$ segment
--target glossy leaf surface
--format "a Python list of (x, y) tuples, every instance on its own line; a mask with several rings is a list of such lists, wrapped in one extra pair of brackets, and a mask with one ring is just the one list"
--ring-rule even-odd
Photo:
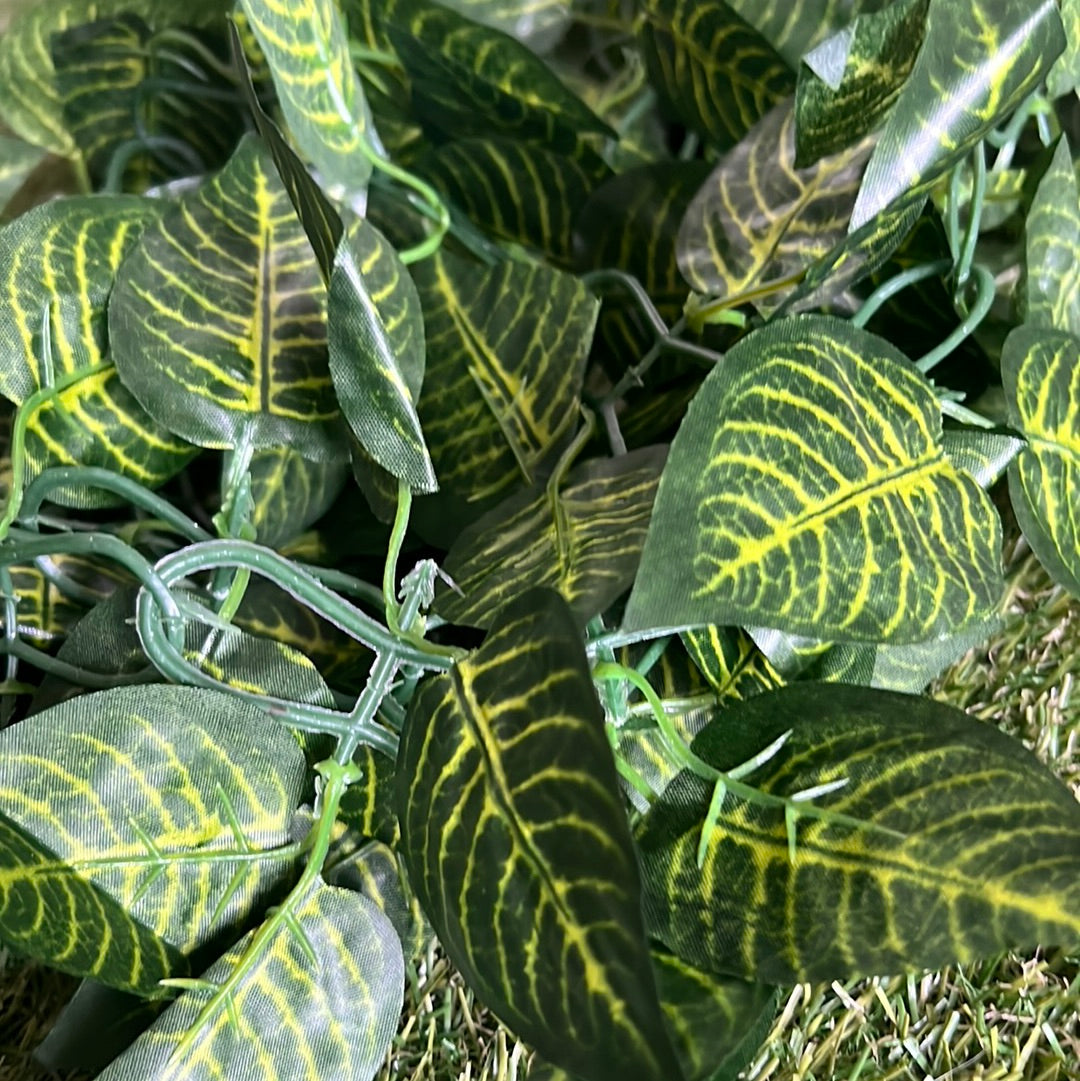
[(415, 407), (424, 376), (425, 356), (423, 317), (415, 285), (390, 243), (373, 225), (361, 220), (350, 229), (338, 249), (329, 290), (330, 315), (329, 340), (330, 371), (343, 414), (366, 452), (384, 469), (423, 493), (437, 488), (434, 470)]
[[(101, 1075), (102, 1081), (145, 1081), (150, 1078), (191, 1081), (221, 1077), (318, 1080), (341, 1078), (371, 1081), (381, 1064), (398, 1022), (405, 973), (399, 942), (391, 924), (368, 897), (317, 882), (293, 912), (293, 929), (279, 922), (254, 960), (232, 988), (228, 1006), (220, 999), (211, 1004), (210, 991), (187, 991), (162, 1017)], [(249, 934), (204, 973), (202, 978), (215, 985), (229, 977), (253, 938)]]
[(1023, 325), (1009, 334), (1002, 355), (1002, 376), (1011, 423), (1028, 438), (1028, 445), (1010, 468), (1009, 485), (1013, 505), (1025, 536), (1041, 562), (1060, 585), (1080, 596), (1080, 517), (1076, 493), (1080, 480), (1080, 339), (1065, 333)]
[(337, 405), (327, 366), (324, 286), (312, 250), (269, 155), (256, 136), (246, 136), (227, 165), (145, 231), (119, 274), (108, 310), (114, 361), (124, 383), (150, 413), (194, 443), (215, 448), (235, 447), (246, 428), (255, 447), (285, 444), (313, 459), (343, 458)]
[(146, 994), (156, 993), (158, 980), (183, 967), (180, 957), (216, 930), (243, 916), (288, 869), (288, 863), (257, 855), (287, 843), (290, 816), (302, 793), (304, 761), (290, 733), (268, 722), (262, 710), (215, 691), (157, 685), (119, 688), (75, 698), (0, 733), (2, 792), (0, 879), (3, 883), (0, 936), (23, 952), (71, 972)]
[(667, 449), (653, 446), (615, 459), (590, 461), (571, 471), (557, 491), (549, 485), (534, 485), (510, 497), (460, 533), (442, 566), (458, 588), (444, 591), (435, 606), (438, 613), (450, 621), (480, 627), (490, 626), (500, 607), (533, 586), (553, 587), (565, 598), (580, 626), (602, 612), (633, 583)]
[[(830, 317), (806, 316), (773, 323), (745, 338), (706, 379), (676, 437), (660, 487), (636, 585), (624, 621), (629, 628), (730, 624), (768, 627), (828, 640), (909, 642), (954, 632), (987, 614), (1001, 594), (1001, 525), (991, 502), (970, 476), (956, 471), (942, 449), (940, 410), (931, 386), (890, 343)], [(685, 568), (676, 578), (668, 569)]]
[(648, 0), (644, 5), (645, 22), (641, 42), (654, 81), (661, 87), (679, 119), (720, 150), (738, 142), (764, 114), (795, 89), (795, 75), (769, 44), (722, 0)]
[(729, 795), (699, 870), (696, 851), (713, 786), (685, 772), (645, 817), (635, 833), (642, 859), (649, 929), (678, 954), (719, 971), (780, 983), (935, 967), (954, 961), (965, 963), (1004, 949), (1075, 940), (1080, 929), (1080, 853), (1076, 841), (1080, 808), (1067, 789), (1003, 733), (950, 707), (925, 699), (856, 687), (799, 683), (734, 706), (696, 737), (693, 751), (718, 768), (726, 768), (791, 729), (784, 747), (753, 774), (754, 786), (781, 796), (846, 776), (848, 784), (814, 800), (815, 807), (852, 816), (867, 827), (799, 816), (794, 861), (790, 860), (783, 809), (751, 805)]
[(851, 228), (856, 230), (893, 202), (911, 191), (925, 191), (1039, 85), (1066, 44), (1056, 0), (1039, 0), (1029, 5), (1006, 0), (970, 0), (959, 4), (944, 0), (932, 0), (927, 19), (925, 41), (906, 86), (897, 100), (867, 170), (852, 217)]
[(637, 870), (610, 750), (575, 622), (564, 601), (548, 590), (534, 590), (507, 606), (481, 648), (447, 674), (423, 683), (410, 706), (399, 755), (399, 814), (402, 824), (402, 847), (411, 881), (444, 947), (481, 999), (548, 1060), (589, 1081), (631, 1076), (646, 1081), (681, 1076), (663, 1028), (640, 917)]
[(881, 7), (879, 0), (727, 0), (728, 5), (757, 30), (784, 59), (792, 71), (796, 70), (804, 54), (831, 34), (850, 22), (853, 10)]

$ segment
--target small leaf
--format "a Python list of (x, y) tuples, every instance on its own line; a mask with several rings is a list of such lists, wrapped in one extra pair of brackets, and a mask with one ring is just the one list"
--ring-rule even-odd
[(329, 328), (330, 370), (341, 409), (358, 441), (381, 467), (410, 485), (414, 491), (431, 492), (438, 486), (415, 406), (424, 376), (425, 356), (422, 309), (416, 289), (398, 255), (383, 235), (363, 219), (350, 228), (337, 252), (330, 287), (330, 317)]
[(348, 465), (344, 462), (311, 462), (290, 447), (279, 446), (261, 449), (253, 454), (251, 468), (252, 521), (259, 543), (274, 548), (280, 548), (303, 532), (326, 513), (342, 489), (348, 475)]
[[(793, 72), (808, 51), (849, 22), (853, 6), (852, 0), (727, 0), (728, 6), (749, 23), (766, 39), (785, 61)], [(870, 6), (861, 2), (860, 7)]]
[(709, 626), (683, 632), (681, 638), (689, 654), (722, 703), (729, 698), (739, 700), (780, 686), (784, 681), (750, 636), (738, 628)]
[(1009, 469), (1010, 496), (1024, 535), (1042, 564), (1056, 581), (1073, 593), (1080, 596), (1080, 524), (1075, 493), (1080, 489), (1080, 338), (1024, 324), (1011, 332), (1002, 350), (1002, 375), (1010, 423), (1026, 436), (1029, 444)]
[(423, 683), (410, 705), (399, 754), (399, 815), (402, 825), (402, 847), (411, 881), (448, 954), (482, 1000), (548, 1060), (589, 1081), (631, 1077), (645, 1081), (677, 1079), (682, 1076), (664, 1032), (640, 917), (637, 872), (611, 755), (575, 621), (564, 601), (548, 590), (534, 590), (507, 606), (480, 649), (447, 674)]
[[(707, 377), (677, 435), (661, 483), (638, 578), (623, 623), (629, 629), (727, 624), (765, 627), (830, 640), (904, 643), (952, 633), (989, 613), (1001, 594), (1001, 525), (991, 501), (970, 476), (956, 471), (943, 452), (939, 403), (928, 382), (888, 343), (831, 316), (805, 316), (772, 323), (743, 339)], [(661, 568), (686, 568), (675, 578)]]
[(434, 607), (448, 621), (488, 628), (501, 607), (534, 585), (554, 588), (565, 598), (580, 626), (609, 607), (633, 582), (667, 448), (654, 446), (613, 459), (592, 460), (571, 471), (558, 491), (547, 485), (534, 485), (508, 498), (464, 530), (449, 551), (443, 567), (457, 588), (442, 592)]
[(970, 962), (1002, 950), (1075, 941), (1080, 930), (1080, 808), (1069, 791), (1017, 743), (990, 725), (928, 699), (834, 684), (798, 683), (733, 706), (695, 738), (693, 752), (721, 770), (790, 729), (783, 747), (752, 774), (755, 788), (779, 797), (843, 778), (849, 783), (812, 801), (815, 809), (856, 819), (865, 826), (802, 816), (797, 818), (795, 855), (791, 860), (783, 808), (746, 803), (729, 793), (699, 869), (696, 850), (713, 786), (688, 772), (676, 780), (642, 820), (635, 834), (642, 860), (649, 930), (678, 955), (716, 971), (779, 983), (826, 980)]
[(738, 142), (771, 108), (795, 90), (795, 75), (763, 37), (721, 0), (646, 0), (641, 45), (654, 80), (671, 104), (680, 121), (722, 151)]
[[(208, 992), (187, 990), (134, 1045), (100, 1075), (101, 1081), (147, 1081), (150, 1077), (181, 1081), (258, 1076), (269, 1081), (323, 1081), (327, 1078), (371, 1081), (382, 1064), (398, 1022), (405, 971), (395, 929), (373, 902), (357, 893), (317, 882), (296, 908), (292, 930), (282, 921), (231, 990), (229, 1004), (216, 1003), (206, 1015)], [(218, 960), (202, 977), (212, 987), (230, 977), (252, 940), (250, 933)], [(310, 944), (315, 956), (310, 958), (302, 943)]]
[(0, 212), (4, 208), (45, 156), (45, 150), (13, 137), (0, 135)]
[(1065, 41), (1056, 0), (1039, 0), (1031, 4), (1017, 4), (1012, 0), (969, 0), (965, 4), (946, 0), (931, 0), (923, 46), (905, 87), (896, 102), (865, 175), (851, 221), (854, 232), (901, 196), (925, 191), (1036, 89), (1064, 48)]

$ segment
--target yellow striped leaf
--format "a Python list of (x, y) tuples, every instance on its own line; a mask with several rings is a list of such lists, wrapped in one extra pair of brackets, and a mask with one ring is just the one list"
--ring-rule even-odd
[(896, 102), (868, 166), (852, 216), (851, 230), (860, 228), (897, 199), (914, 192), (924, 192), (1039, 86), (1066, 43), (1056, 0), (1017, 4), (1012, 0), (931, 0), (924, 43), (907, 83)]
[(412, 884), (445, 949), (481, 999), (549, 1061), (589, 1081), (632, 1077), (641, 1081), (668, 1081), (682, 1076), (663, 1028), (640, 915), (637, 870), (610, 750), (576, 623), (564, 601), (549, 590), (534, 590), (507, 606), (481, 648), (445, 675), (423, 683), (410, 705), (399, 755), (399, 815), (402, 825), (402, 848)]
[(372, 167), (364, 146), (379, 148), (366, 98), (351, 58), (347, 38), (335, 0), (242, 0), (242, 9), (269, 65), (285, 122), (302, 155), (313, 165), (335, 198), (362, 199)]
[(678, 262), (684, 278), (697, 291), (735, 300), (743, 295), (765, 294), (771, 307), (792, 277), (830, 251), (844, 237), (864, 166), (873, 146), (870, 138), (801, 170), (795, 168), (795, 121), (790, 101), (774, 108), (720, 162), (688, 207), (678, 237)]
[(797, 815), (795, 857), (791, 858), (784, 808), (749, 804), (728, 794), (699, 868), (697, 854), (713, 786), (687, 771), (669, 787), (634, 831), (643, 866), (648, 928), (675, 954), (711, 970), (780, 984), (968, 963), (1007, 949), (1075, 942), (1080, 934), (1080, 807), (1069, 791), (1013, 739), (957, 710), (924, 698), (833, 684), (798, 683), (735, 705), (699, 734), (693, 752), (719, 769), (729, 768), (790, 730), (783, 747), (752, 775), (755, 788), (783, 798), (844, 777), (848, 783), (812, 801), (824, 817)]
[(1080, 518), (1076, 493), (1080, 484), (1080, 339), (1074, 336), (1025, 324), (1015, 329), (1006, 340), (1002, 353), (1002, 375), (1010, 423), (1027, 437), (1028, 445), (1009, 469), (1010, 496), (1023, 532), (1036, 555), (1053, 577), (1069, 591), (1080, 596)]
[(1063, 96), (1077, 89), (1080, 84), (1080, 0), (1061, 0), (1060, 12), (1065, 32), (1066, 42), (1065, 50), (1047, 76), (1047, 92), (1053, 98)]
[[(755, 28), (772, 46), (794, 72), (804, 56), (811, 49), (850, 21), (853, 7), (852, 0), (727, 0), (728, 6)], [(872, 6), (861, 2), (858, 7)]]
[(707, 626), (683, 632), (681, 638), (690, 656), (722, 702), (728, 699), (739, 700), (781, 686), (784, 681), (750, 636), (737, 627)]
[(547, 43), (555, 44), (571, 21), (572, 0), (447, 0), (445, 6), (452, 8), (476, 22), (495, 28), (513, 36), (539, 53)]
[(342, 461), (316, 462), (308, 460), (290, 447), (279, 446), (260, 449), (253, 454), (250, 468), (251, 480), (252, 509), (251, 518), (259, 543), (274, 548), (280, 548), (299, 535), (326, 513), (343, 487), (348, 475), (348, 464)]
[(0, 212), (46, 155), (44, 150), (16, 138), (0, 135)]
[(287, 842), (290, 817), (304, 790), (304, 760), (291, 734), (267, 722), (263, 711), (222, 693), (186, 687), (155, 685), (111, 689), (64, 702), (0, 732), (0, 937), (20, 951), (64, 970), (145, 994), (158, 992), (157, 980), (185, 970), (182, 957), (216, 930), (236, 923), (280, 881), (290, 864), (265, 853)]
[(448, 621), (480, 627), (490, 626), (500, 607), (535, 585), (551, 587), (563, 595), (580, 626), (604, 611), (633, 583), (666, 453), (666, 447), (650, 447), (613, 459), (592, 460), (571, 471), (557, 491), (550, 485), (534, 485), (508, 498), (464, 530), (452, 546), (442, 566), (457, 588), (441, 592), (434, 609)]
[(345, 457), (338, 410), (327, 365), (325, 288), (311, 247), (267, 151), (255, 135), (245, 136), (227, 166), (184, 198), (144, 232), (120, 270), (109, 306), (109, 325), (114, 361), (122, 381), (144, 407), (172, 431), (198, 445), (221, 449), (235, 446), (246, 428), (256, 448), (284, 444), (317, 461)]
[(680, 120), (720, 150), (734, 145), (777, 103), (795, 91), (795, 74), (762, 36), (722, 0), (645, 0), (641, 45), (654, 82), (662, 91)]
[(392, 925), (372, 901), (360, 894), (316, 882), (292, 915), (292, 928), (281, 922), (231, 988), (227, 1001), (212, 997), (213, 987), (230, 978), (252, 940), (252, 933), (242, 939), (201, 976), (211, 987), (186, 991), (146, 1033), (100, 1075), (101, 1081), (195, 1081), (257, 1077), (265, 1081), (324, 1081), (329, 1078), (370, 1081), (381, 1066), (398, 1022), (405, 973), (400, 946)]
[(661, 483), (640, 569), (624, 621), (627, 628), (686, 627), (714, 624), (767, 627), (826, 640), (903, 643), (952, 634), (989, 613), (1001, 595), (1001, 525), (991, 500), (968, 474), (957, 471), (943, 451), (939, 403), (930, 384), (887, 342), (830, 316), (804, 316), (772, 323), (744, 338), (707, 377), (676, 437)]

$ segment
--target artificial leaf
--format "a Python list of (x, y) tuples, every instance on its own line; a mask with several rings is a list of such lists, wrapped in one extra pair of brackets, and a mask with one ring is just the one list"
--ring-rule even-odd
[(500, 239), (514, 241), (542, 252), (560, 264), (570, 264), (573, 252), (573, 225), (595, 185), (595, 176), (577, 160), (547, 149), (506, 138), (474, 138), (449, 143), (426, 153), (416, 168), (449, 200), (466, 212), (470, 219)]
[(397, 842), (397, 823), (393, 805), (394, 772), (393, 761), (366, 745), (361, 745), (353, 755), (353, 763), (361, 770), (361, 779), (351, 783), (344, 793), (339, 807), (338, 820), (346, 825), (356, 838), (375, 839), (389, 845)]
[(943, 432), (943, 445), (946, 453), (955, 466), (971, 475), (982, 488), (989, 490), (1004, 474), (1008, 466), (1024, 448), (1024, 440), (1011, 432), (990, 429), (950, 428)]
[(1009, 469), (1010, 497), (1025, 537), (1050, 575), (1073, 594), (1080, 595), (1080, 520), (1075, 492), (1080, 484), (1080, 337), (1025, 324), (1011, 331), (1002, 352), (1002, 376), (1010, 423), (1026, 437), (1029, 444)]
[(807, 52), (850, 21), (853, 11), (873, 10), (881, 5), (882, 0), (727, 0), (728, 6), (760, 32), (794, 72)]
[(242, 9), (270, 67), (284, 119), (301, 153), (314, 165), (332, 196), (364, 206), (365, 186), (372, 170), (371, 157), (378, 149), (369, 108), (349, 51), (348, 41), (335, 0), (292, 0), (287, 5), (267, 0), (242, 0)]
[(897, 99), (870, 162), (851, 218), (851, 230), (857, 230), (896, 200), (916, 192), (924, 192), (1039, 86), (1066, 43), (1056, 0), (1039, 0), (1030, 4), (1018, 4), (1011, 0), (971, 0), (959, 4), (949, 0), (931, 0), (923, 45), (907, 83)]
[(824, 255), (846, 236), (848, 219), (872, 145), (869, 139), (803, 169), (795, 169), (795, 121), (790, 101), (774, 108), (719, 163), (688, 207), (678, 235), (678, 265), (687, 282), (697, 291), (730, 299), (734, 306), (741, 296), (763, 294), (774, 307), (776, 295), (802, 271)]
[(187, 687), (153, 685), (117, 688), (72, 699), (0, 732), (0, 856), (4, 903), (0, 911), (0, 937), (22, 952), (65, 970), (145, 994), (156, 994), (159, 979), (183, 968), (182, 955), (248, 912), (290, 867), (269, 851), (287, 842), (289, 820), (302, 792), (305, 763), (291, 734), (268, 721), (263, 711), (224, 693)]
[(771, 108), (795, 90), (795, 74), (761, 35), (722, 0), (645, 0), (641, 43), (653, 80), (664, 93), (680, 121), (721, 150), (736, 144)]
[(796, 816), (794, 857), (790, 852), (784, 807), (758, 805), (728, 794), (699, 866), (697, 847), (714, 786), (687, 771), (670, 786), (636, 828), (650, 929), (673, 953), (713, 970), (776, 983), (832, 979), (971, 961), (1006, 949), (1075, 941), (1080, 930), (1080, 809), (1070, 792), (1027, 752), (993, 726), (929, 699), (834, 684), (798, 683), (732, 706), (695, 738), (693, 752), (722, 770), (790, 731), (782, 747), (751, 775), (755, 789), (780, 798), (845, 777), (847, 784), (812, 801), (824, 817)]
[(1080, 247), (1080, 195), (1068, 139), (1063, 135), (1059, 140), (1052, 159), (1038, 186), (1026, 220), (1026, 260), (1025, 319), (1032, 324), (1080, 335), (1080, 261), (1076, 258)]
[(144, 232), (120, 270), (109, 305), (110, 339), (119, 376), (147, 411), (182, 437), (205, 447), (236, 447), (246, 432), (256, 448), (285, 444), (315, 461), (344, 457), (339, 416), (327, 365), (324, 286), (311, 247), (265, 147), (254, 135), (245, 136), (225, 168), (186, 196)]
[(599, 306), (578, 279), (534, 262), (506, 260), (492, 267), (478, 266), (444, 250), (411, 268), (423, 306), (428, 367), (418, 410), (442, 489), (465, 497), (477, 510), (489, 507), (522, 483), (536, 483), (549, 470), (574, 433), (585, 367)]
[(614, 133), (564, 86), (544, 62), (511, 36), (468, 18), (452, 8), (426, 0), (390, 0), (381, 7), (380, 16), (394, 48), (410, 79), (414, 113), (424, 122), (455, 138), (495, 135), (540, 143), (552, 150), (574, 153), (584, 132)]
[(548, 1060), (589, 1081), (631, 1076), (642, 1081), (677, 1079), (682, 1076), (663, 1028), (640, 917), (637, 870), (611, 754), (576, 623), (564, 601), (551, 591), (537, 589), (506, 606), (481, 648), (447, 674), (423, 683), (409, 706), (398, 762), (402, 849), (412, 884), (445, 949), (480, 998)]
[(737, 700), (772, 689), (782, 684), (783, 680), (773, 667), (769, 660), (748, 634), (736, 627), (705, 626), (683, 632), (681, 638), (690, 656), (722, 702), (730, 698)]
[(835, 42), (843, 48), (838, 80), (831, 83), (813, 70), (813, 53), (800, 66), (795, 102), (796, 134), (796, 164), (802, 167), (854, 144), (863, 135), (874, 130), (885, 117), (912, 70), (922, 42), (930, 0), (897, 0), (877, 12), (859, 15), (837, 35), (817, 47), (827, 51)]
[(572, 20), (571, 12), (572, 0), (445, 0), (445, 6), (452, 8), (476, 22), (493, 27), (513, 36), (536, 52), (543, 53), (545, 44), (554, 43)]
[(44, 150), (16, 138), (0, 134), (0, 212), (44, 157)]
[[(1001, 524), (991, 501), (969, 475), (956, 470), (943, 452), (939, 403), (928, 381), (889, 343), (830, 316), (803, 316), (772, 323), (748, 336), (707, 377), (675, 439), (661, 483), (640, 569), (624, 620), (626, 628), (686, 627), (710, 624), (757, 625), (828, 640), (904, 643), (952, 633), (987, 614), (1001, 596)], [(678, 577), (666, 572), (672, 566), (686, 568)]]
[(287, 445), (262, 448), (253, 454), (250, 467), (252, 507), (251, 518), (259, 543), (274, 548), (279, 548), (302, 533), (328, 510), (343, 487), (348, 475), (348, 464), (342, 461), (310, 461)]
[(563, 485), (537, 484), (511, 496), (459, 533), (442, 566), (456, 588), (443, 591), (434, 609), (447, 621), (488, 628), (501, 606), (535, 585), (555, 588), (567, 602), (580, 626), (602, 612), (633, 584), (667, 447), (650, 447), (613, 459), (591, 460), (569, 472)]
[(1060, 13), (1065, 32), (1066, 48), (1047, 75), (1047, 92), (1051, 98), (1057, 98), (1077, 89), (1080, 85), (1080, 0), (1061, 0)]
[[(404, 969), (400, 946), (392, 925), (371, 900), (357, 893), (316, 882), (304, 898), (292, 900), (289, 920), (276, 921), (268, 939), (243, 938), (201, 976), (208, 988), (187, 990), (135, 1044), (100, 1075), (101, 1081), (144, 1081), (155, 1078), (189, 1081), (226, 1077), (320, 1081), (329, 1077), (371, 1081), (382, 1063), (397, 1024), (403, 995)], [(240, 969), (247, 949), (255, 951), (247, 966)], [(213, 990), (228, 980), (228, 992)]]
[(337, 252), (329, 289), (329, 367), (341, 410), (361, 445), (379, 466), (410, 485), (414, 491), (431, 492), (438, 486), (415, 406), (424, 376), (425, 356), (423, 316), (415, 285), (389, 241), (369, 222), (360, 219), (349, 229)]

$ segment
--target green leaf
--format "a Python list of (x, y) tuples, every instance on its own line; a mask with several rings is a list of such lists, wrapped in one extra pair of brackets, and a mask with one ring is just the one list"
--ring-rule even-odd
[(1038, 186), (1026, 220), (1026, 265), (1025, 318), (1029, 323), (1080, 335), (1080, 198), (1074, 165), (1067, 137), (1063, 135), (1059, 140), (1052, 159)]
[[(848, 784), (812, 801), (827, 817), (798, 816), (794, 860), (790, 859), (784, 808), (750, 804), (729, 794), (699, 869), (696, 853), (713, 786), (687, 771), (670, 786), (637, 828), (650, 930), (675, 953), (709, 969), (776, 983), (827, 980), (969, 962), (1006, 949), (1073, 942), (1080, 931), (1080, 808), (1067, 789), (1010, 737), (960, 711), (927, 699), (834, 684), (800, 683), (749, 699), (726, 711), (694, 739), (693, 752), (721, 770), (791, 730), (784, 746), (751, 776), (756, 789), (784, 797), (844, 777)], [(827, 818), (828, 813), (850, 816), (863, 826)]]
[(337, 252), (329, 290), (329, 346), (330, 370), (340, 407), (357, 439), (378, 465), (410, 485), (414, 491), (431, 492), (438, 487), (415, 404), (424, 378), (425, 354), (423, 316), (415, 285), (393, 247), (376, 228), (362, 219), (351, 226)]
[[(677, 435), (661, 483), (637, 582), (623, 623), (630, 629), (718, 624), (757, 625), (828, 640), (904, 643), (953, 633), (990, 612), (1001, 594), (1001, 524), (991, 501), (968, 474), (957, 472), (943, 452), (939, 403), (928, 381), (890, 344), (831, 316), (805, 316), (772, 323), (741, 341), (707, 377)], [(675, 578), (666, 571), (672, 565), (686, 570)]]
[(1025, 537), (1050, 575), (1070, 592), (1080, 596), (1080, 518), (1077, 513), (1076, 493), (1080, 487), (1080, 338), (1025, 324), (1011, 331), (1002, 352), (1002, 376), (1010, 423), (1027, 437), (1028, 445), (1009, 469), (1010, 497)]
[(576, 278), (536, 263), (514, 260), (483, 268), (443, 250), (411, 268), (422, 302), (426, 332), (427, 372), (418, 408), (442, 490), (464, 496), (477, 511), (491, 506), (521, 483), (536, 483), (551, 469), (574, 433), (585, 367), (600, 304)]
[(443, 196), (463, 210), (472, 221), (502, 240), (513, 241), (542, 252), (556, 262), (567, 265), (573, 260), (573, 225), (595, 186), (596, 177), (578, 161), (545, 148), (503, 138), (457, 140), (426, 153), (416, 167)]
[(285, 444), (315, 461), (345, 457), (338, 410), (327, 366), (324, 286), (312, 250), (266, 149), (254, 135), (245, 136), (225, 169), (188, 194), (145, 232), (120, 270), (109, 306), (109, 326), (114, 358), (121, 379), (148, 412), (181, 436), (199, 445), (220, 449), (236, 446), (247, 429), (256, 448)]
[(42, 148), (31, 145), (19, 139), (0, 135), (0, 211), (4, 208), (45, 156), (45, 152)]
[(1065, 31), (1066, 47), (1047, 76), (1047, 92), (1051, 98), (1059, 98), (1080, 87), (1080, 0), (1060, 0), (1060, 14)]
[(293, 929), (280, 923), (230, 992), (228, 1007), (221, 1002), (204, 1014), (212, 987), (228, 978), (253, 940), (248, 934), (201, 976), (211, 988), (186, 991), (136, 1043), (100, 1075), (101, 1081), (145, 1081), (158, 1078), (180, 1081), (258, 1076), (269, 1081), (324, 1081), (329, 1078), (371, 1081), (381, 1065), (398, 1022), (405, 971), (396, 932), (374, 903), (360, 894), (316, 882), (293, 914)]
[(445, 0), (445, 6), (458, 11), (472, 20), (502, 31), (509, 34), (539, 53), (545, 51), (543, 46), (550, 42), (554, 44), (571, 21), (572, 0)]
[(784, 682), (764, 654), (745, 631), (734, 627), (707, 626), (683, 632), (681, 638), (689, 654), (722, 703), (729, 698), (739, 700), (780, 686)]
[(303, 790), (304, 760), (290, 733), (268, 722), (263, 711), (219, 691), (157, 685), (111, 689), (63, 703), (0, 732), (0, 897), (0, 937), (20, 951), (61, 969), (144, 994), (157, 993), (157, 980), (183, 969), (181, 957), (217, 930), (237, 922), (277, 884), (290, 865), (268, 852), (287, 842), (289, 821)]
[(399, 755), (399, 815), (402, 825), (402, 847), (411, 881), (448, 954), (482, 1000), (548, 1060), (589, 1081), (631, 1077), (645, 1081), (682, 1077), (664, 1032), (640, 916), (637, 869), (604, 725), (574, 619), (564, 601), (548, 590), (534, 590), (507, 606), (480, 649), (448, 673), (423, 683), (410, 704)]
[(731, 298), (733, 306), (744, 294), (767, 295), (770, 308), (794, 276), (820, 258), (846, 236), (848, 218), (857, 193), (862, 171), (873, 147), (870, 139), (803, 169), (795, 169), (795, 123), (790, 101), (775, 108), (735, 147), (724, 156), (689, 206), (678, 235), (678, 263), (685, 280), (698, 292)]
[(253, 506), (251, 518), (259, 543), (274, 548), (280, 548), (299, 535), (326, 513), (343, 487), (348, 475), (348, 465), (345, 461), (311, 462), (290, 447), (278, 446), (260, 449), (253, 454), (250, 469)]
[(353, 762), (361, 769), (362, 777), (347, 788), (339, 805), (338, 821), (346, 825), (355, 837), (367, 839), (374, 838), (388, 845), (397, 844), (398, 826), (393, 805), (394, 789), (394, 764), (389, 758), (376, 752), (366, 745), (361, 745), (353, 755)]
[(442, 566), (457, 588), (443, 591), (434, 608), (447, 621), (488, 628), (501, 607), (535, 585), (556, 589), (567, 602), (580, 627), (605, 610), (627, 590), (634, 580), (667, 447), (650, 447), (613, 459), (590, 460), (570, 472), (563, 486), (535, 484), (507, 499), (459, 533)]
[(265, 0), (242, 0), (242, 8), (270, 67), (285, 122), (302, 155), (310, 161), (335, 199), (362, 200), (372, 168), (370, 157), (379, 147), (372, 125), (371, 114), (350, 55), (348, 40), (334, 0), (291, 0), (286, 4)]
[[(55, 463), (102, 466), (154, 488), (179, 471), (196, 451), (171, 434), (172, 429), (151, 419), (117, 377), (107, 347), (106, 306), (119, 266), (133, 249), (142, 231), (159, 219), (160, 203), (129, 196), (80, 196), (51, 201), (29, 210), (0, 231), (0, 280), (5, 318), (0, 321), (0, 346), (6, 360), (0, 372), (0, 394), (18, 404), (33, 398), (27, 427), (27, 457), (30, 476)], [(52, 494), (54, 501), (84, 507), (115, 505), (116, 498), (100, 491), (72, 488)]]
[(36, 0), (22, 7), (0, 39), (0, 115), (16, 135), (34, 145), (64, 156), (72, 156), (76, 149), (74, 141), (65, 128), (50, 48), (52, 36), (74, 26), (126, 12), (141, 16), (156, 30), (169, 26), (202, 27), (221, 21), (225, 5), (220, 0)]
[(727, 0), (728, 5), (759, 32), (783, 58), (792, 71), (796, 70), (805, 54), (831, 34), (850, 22), (852, 11), (881, 6), (879, 0), (770, 0)]
[[(807, 56), (799, 71), (795, 103), (796, 131), (796, 165), (804, 166), (855, 143), (861, 136), (873, 131), (888, 113), (911, 72), (922, 43), (930, 0), (897, 0), (879, 12), (857, 15), (854, 21)], [(838, 61), (839, 80), (827, 80), (815, 71), (816, 63), (828, 52), (830, 62)]]
[(924, 192), (1036, 89), (1064, 48), (1065, 41), (1056, 0), (1039, 0), (1029, 5), (1007, 0), (969, 0), (965, 4), (946, 0), (931, 0), (923, 46), (905, 87), (896, 102), (865, 175), (851, 221), (852, 232), (861, 227), (891, 203), (909, 193)]
[(653, 80), (670, 103), (679, 120), (721, 151), (737, 143), (771, 108), (795, 90), (795, 75), (763, 37), (721, 0), (645, 0), (641, 45)]
[(573, 153), (578, 147), (582, 133), (591, 132), (614, 136), (614, 132), (562, 83), (541, 59), (509, 35), (470, 19), (451, 8), (425, 0), (391, 0), (382, 6), (381, 19), (411, 83), (413, 111), (420, 120), (457, 139), (479, 136), (501, 136), (540, 143), (550, 150)]

